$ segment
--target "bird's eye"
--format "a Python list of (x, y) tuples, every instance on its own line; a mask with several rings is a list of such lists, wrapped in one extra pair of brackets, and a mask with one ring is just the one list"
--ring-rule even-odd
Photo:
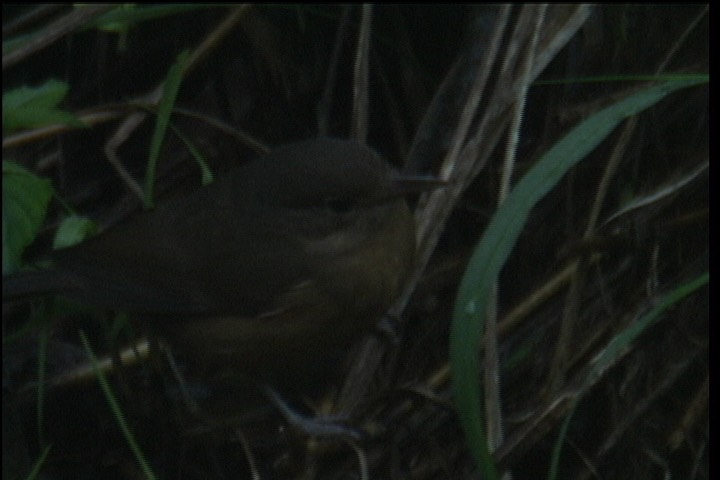
[(356, 206), (356, 202), (352, 199), (348, 198), (329, 198), (324, 201), (326, 205), (333, 213), (340, 214), (344, 214), (349, 212)]

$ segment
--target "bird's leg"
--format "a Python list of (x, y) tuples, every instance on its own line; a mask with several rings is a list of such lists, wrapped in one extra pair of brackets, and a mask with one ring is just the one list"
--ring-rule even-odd
[(262, 390), (265, 395), (286, 420), (290, 426), (312, 437), (318, 437), (326, 439), (331, 439), (335, 438), (340, 439), (358, 441), (365, 437), (364, 433), (357, 429), (340, 424), (341, 419), (329, 417), (321, 417), (309, 418), (293, 410), (277, 391), (268, 385), (263, 385)]

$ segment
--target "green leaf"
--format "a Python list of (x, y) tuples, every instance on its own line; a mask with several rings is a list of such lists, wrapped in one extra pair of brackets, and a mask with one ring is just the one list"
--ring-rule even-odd
[(452, 371), (454, 398), (460, 421), (465, 432), (468, 445), (488, 480), (498, 477), (486, 442), (481, 402), (480, 371), (478, 352), (484, 324), (484, 318), (492, 288), (522, 229), (532, 207), (551, 190), (568, 170), (589, 154), (621, 121), (653, 105), (673, 91), (707, 82), (707, 77), (669, 81), (646, 88), (598, 112), (579, 124), (547, 152), (516, 186), (495, 214), (471, 258), (459, 288), (454, 308), (450, 340), (450, 359)]
[(119, 31), (142, 22), (175, 15), (182, 14), (205, 8), (223, 6), (227, 7), (227, 4), (216, 5), (210, 4), (176, 4), (154, 5), (146, 5), (126, 4), (108, 12), (89, 23), (89, 27), (96, 27), (103, 30), (114, 31)]
[(53, 248), (56, 249), (72, 246), (82, 241), (88, 237), (94, 234), (98, 231), (98, 227), (96, 223), (86, 217), (75, 215), (71, 215), (62, 221), (56, 232), (53, 243)]
[(163, 95), (160, 101), (155, 129), (151, 141), (149, 158), (145, 180), (145, 189), (144, 204), (145, 208), (151, 208), (153, 204), (153, 188), (155, 176), (157, 160), (159, 156), (160, 150), (166, 134), (171, 115), (180, 86), (184, 70), (189, 58), (189, 51), (185, 49), (177, 58), (175, 63), (170, 69), (164, 84)]
[(3, 274), (7, 274), (17, 270), (21, 263), (21, 257), (26, 247), (34, 241), (46, 215), (47, 207), (53, 194), (53, 189), (49, 180), (40, 178), (18, 165), (10, 162), (3, 162), (2, 209), (3, 261)]
[(203, 186), (208, 185), (214, 181), (214, 177), (213, 173), (202, 154), (195, 146), (192, 141), (188, 138), (177, 128), (171, 125), (169, 126), (180, 139), (193, 157), (198, 165), (201, 173), (201, 181)]
[(88, 356), (99, 385), (122, 433), (142, 472), (145, 478), (151, 480), (158, 478), (154, 473), (151, 466), (134, 435), (127, 420), (126, 415), (123, 411), (117, 398), (104, 372), (101, 368), (97, 358), (90, 344), (84, 331), (80, 330), (79, 333), (81, 342)]
[(87, 126), (71, 113), (63, 111), (58, 108), (59, 103), (63, 101), (68, 91), (68, 85), (57, 80), (52, 79), (38, 87), (21, 87), (3, 94), (3, 130), (10, 132), (21, 129), (35, 128), (55, 124), (65, 124), (77, 127)]

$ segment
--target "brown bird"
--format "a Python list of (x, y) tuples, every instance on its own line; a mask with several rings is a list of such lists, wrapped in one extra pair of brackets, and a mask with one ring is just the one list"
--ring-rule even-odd
[(258, 382), (283, 385), (308, 378), (331, 351), (343, 351), (354, 338), (374, 325), (399, 293), (414, 263), (415, 231), (413, 217), (402, 196), (434, 186), (396, 175), (389, 165), (369, 149), (352, 141), (317, 139), (279, 147), (267, 155), (247, 163), (191, 195), (167, 203), (150, 212), (142, 213), (76, 246), (52, 252), (52, 269), (22, 274), (4, 281), (3, 298), (32, 293), (53, 291), (90, 305), (126, 311), (153, 327), (170, 344), (204, 365), (227, 369)]

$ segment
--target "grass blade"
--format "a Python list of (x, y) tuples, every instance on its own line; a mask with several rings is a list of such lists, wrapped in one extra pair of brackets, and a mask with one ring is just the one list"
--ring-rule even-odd
[(481, 403), (480, 370), (478, 352), (484, 324), (484, 316), (492, 286), (511, 251), (532, 207), (551, 190), (568, 170), (584, 158), (626, 118), (647, 109), (674, 91), (707, 82), (708, 76), (694, 77), (669, 81), (648, 87), (609, 106), (583, 121), (549, 150), (516, 186), (494, 216), (469, 262), (459, 288), (454, 310), (450, 339), (450, 361), (452, 370), (454, 398), (460, 421), (464, 429), (468, 446), (488, 479), (498, 478), (486, 441)]

